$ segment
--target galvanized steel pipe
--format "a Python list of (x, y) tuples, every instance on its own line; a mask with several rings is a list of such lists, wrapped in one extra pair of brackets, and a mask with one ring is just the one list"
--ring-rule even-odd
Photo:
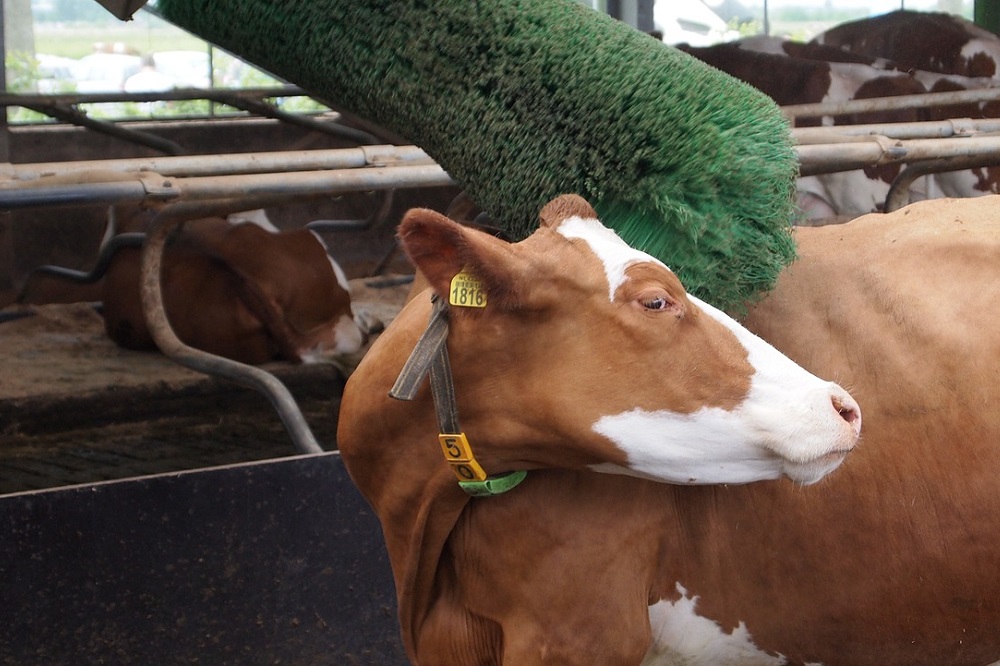
[(866, 166), (903, 163), (935, 159), (945, 159), (959, 157), (981, 157), (986, 164), (992, 159), (1000, 165), (1000, 135), (957, 139), (932, 139), (892, 140), (881, 137), (871, 137), (865, 140), (834, 144), (799, 145), (795, 147), (800, 163), (800, 175), (806, 176), (859, 169)]
[(173, 188), (180, 192), (181, 199), (187, 201), (208, 200), (246, 195), (264, 196), (330, 194), (358, 191), (369, 191), (411, 187), (442, 186), (454, 184), (450, 176), (437, 164), (403, 166), (285, 173), (278, 177), (273, 174), (257, 174), (170, 179)]
[(929, 121), (905, 123), (889, 123), (792, 128), (791, 132), (793, 138), (798, 145), (837, 143), (849, 140), (854, 137), (881, 136), (898, 139), (968, 137), (985, 133), (1000, 132), (1000, 119), (984, 119), (957, 118), (937, 121)]
[(146, 198), (147, 192), (142, 182), (138, 180), (104, 183), (94, 183), (75, 185), (62, 184), (44, 188), (6, 187), (0, 186), (0, 210), (6, 211), (38, 206), (67, 206), (101, 204), (106, 205), (123, 202), (138, 202)]
[(0, 177), (23, 181), (56, 175), (63, 176), (93, 171), (130, 173), (152, 172), (165, 176), (201, 176), (344, 169), (364, 167), (379, 167), (420, 163), (433, 164), (433, 160), (421, 149), (415, 146), (373, 145), (351, 148), (303, 151), (284, 151), (192, 156), (159, 157), (22, 164), (0, 163)]
[(935, 93), (929, 93), (878, 98), (852, 100), (841, 102), (792, 105), (781, 107), (781, 113), (790, 119), (809, 117), (843, 115), (902, 109), (977, 103), (1000, 100), (1000, 88), (986, 88), (982, 89)]
[(171, 178), (154, 173), (144, 172), (130, 175), (123, 173), (123, 181), (108, 183), (48, 184), (38, 181), (27, 183), (15, 181), (0, 182), (0, 210), (11, 210), (35, 206), (125, 203), (141, 204), (149, 206), (171, 202), (213, 201), (226, 198), (276, 202), (297, 197), (326, 195), (352, 192), (453, 185), (454, 181), (438, 164), (430, 164), (331, 170), (181, 178)]
[(910, 197), (910, 188), (913, 182), (922, 177), (933, 174), (971, 169), (979, 167), (990, 166), (997, 164), (996, 160), (985, 160), (980, 156), (965, 156), (945, 160), (939, 159), (909, 163), (901, 171), (891, 185), (883, 207), (884, 212), (891, 212), (903, 207), (909, 203)]

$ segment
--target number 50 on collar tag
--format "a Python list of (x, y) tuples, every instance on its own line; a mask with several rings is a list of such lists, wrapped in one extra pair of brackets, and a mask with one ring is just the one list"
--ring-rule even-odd
[(487, 295), (482, 282), (469, 272), (463, 269), (453, 277), (450, 284), (449, 303), (453, 306), (463, 307), (484, 308), (487, 304)]

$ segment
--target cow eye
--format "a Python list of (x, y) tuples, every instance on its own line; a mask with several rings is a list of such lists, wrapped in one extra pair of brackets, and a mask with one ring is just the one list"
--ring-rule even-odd
[(670, 302), (667, 298), (660, 296), (642, 300), (641, 302), (644, 307), (649, 310), (664, 310), (670, 307)]

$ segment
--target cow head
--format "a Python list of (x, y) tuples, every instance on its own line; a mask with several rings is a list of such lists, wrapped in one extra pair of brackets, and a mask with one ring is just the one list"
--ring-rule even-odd
[(811, 375), (723, 313), (686, 293), (675, 274), (658, 260), (632, 248), (599, 222), (593, 208), (579, 196), (565, 195), (549, 203), (541, 212), (541, 229), (522, 242), (511, 244), (455, 223), (431, 210), (410, 210), (400, 227), (401, 244), (435, 291), (447, 300), (454, 278), (460, 271), (473, 276), (486, 296), (485, 308), (451, 306), (448, 345), (462, 425), (484, 468), (490, 473), (542, 467), (588, 467), (597, 471), (628, 474), (671, 483), (742, 483), (787, 476), (800, 483), (813, 483), (837, 467), (858, 440), (861, 416), (856, 402), (840, 387)]
[(198, 249), (222, 265), (237, 278), (235, 293), (247, 309), (246, 327), (268, 337), (281, 358), (307, 363), (337, 362), (359, 352), (365, 341), (364, 332), (353, 316), (349, 284), (343, 271), (330, 255), (324, 242), (315, 232), (307, 229), (280, 231), (257, 218), (231, 217), (228, 221), (216, 220), (212, 226), (189, 224), (187, 229)]
[(353, 312), (350, 293), (350, 286), (346, 276), (339, 264), (329, 255), (326, 245), (316, 232), (308, 231), (315, 244), (309, 246), (321, 248), (323, 257), (316, 251), (316, 273), (322, 275), (324, 271), (318, 267), (328, 265), (332, 276), (314, 286), (310, 293), (315, 297), (314, 308), (302, 308), (290, 322), (295, 326), (299, 335), (297, 352), (300, 359), (306, 363), (338, 361), (359, 353), (366, 341), (368, 324)]

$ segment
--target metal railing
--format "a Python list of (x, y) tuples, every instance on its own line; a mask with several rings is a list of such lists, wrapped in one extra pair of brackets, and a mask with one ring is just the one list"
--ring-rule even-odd
[[(105, 93), (20, 94), (8, 93), (0, 94), (0, 107), (17, 106), (32, 110), (60, 122), (89, 129), (170, 155), (182, 155), (186, 151), (176, 143), (153, 134), (132, 128), (118, 120), (94, 118), (79, 107), (88, 104), (147, 103), (166, 101), (190, 101), (203, 100), (216, 104), (222, 104), (253, 115), (272, 119), (360, 144), (377, 144), (396, 139), (384, 131), (356, 119), (353, 124), (367, 126), (368, 130), (346, 125), (339, 121), (350, 118), (348, 114), (335, 110), (321, 118), (311, 114), (290, 113), (267, 101), (275, 98), (310, 97), (307, 92), (295, 86), (287, 85), (265, 88), (207, 88), (174, 89), (169, 91), (140, 93), (111, 92)], [(316, 99), (319, 104), (332, 108), (328, 103)]]

